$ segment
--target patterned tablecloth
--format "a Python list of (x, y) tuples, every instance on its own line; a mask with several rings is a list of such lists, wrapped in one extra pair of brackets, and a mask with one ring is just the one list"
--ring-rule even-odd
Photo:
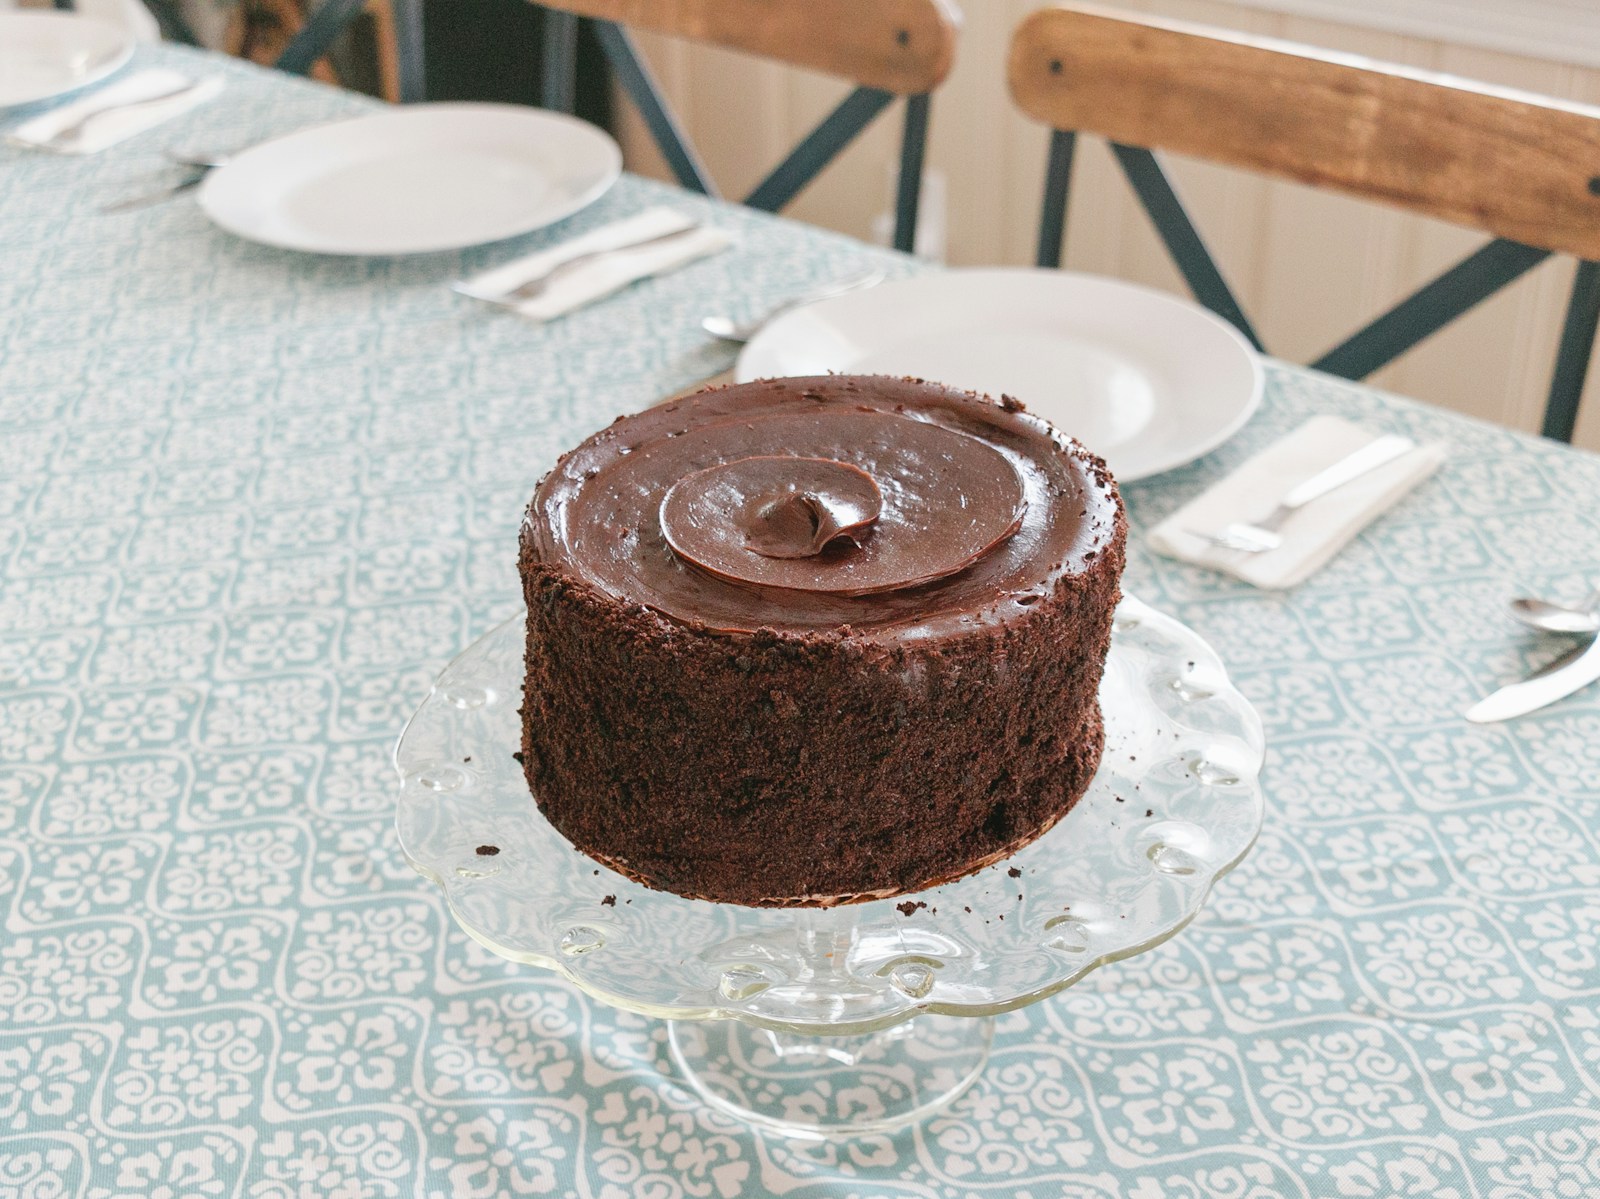
[[(1268, 726), (1268, 819), (1259, 844), (1187, 932), (1048, 1001), (1003, 1017), (988, 1073), (951, 1111), (900, 1135), (832, 1145), (766, 1139), (706, 1110), (672, 1074), (662, 1024), (605, 1008), (559, 980), (501, 962), (465, 937), (396, 850), (389, 752), (398, 730), (449, 656), (517, 608), (513, 532), (533, 483), (561, 449), (613, 417), (728, 364), (694, 329), (700, 314), (780, 297), (879, 253), (812, 229), (693, 200), (633, 178), (559, 229), (508, 246), (395, 261), (345, 261), (268, 251), (214, 231), (188, 199), (114, 217), (95, 208), (163, 178), (161, 147), (226, 148), (360, 108), (357, 98), (236, 65), (156, 48), (141, 59), (225, 72), (229, 89), (205, 110), (88, 160), (0, 149), (0, 1066), (0, 1197), (559, 1195), (1391, 1196), (1575, 1199), (1600, 1193), (1600, 688), (1513, 724), (1470, 728), (1458, 715), (1471, 700), (1555, 652), (1508, 623), (1502, 602), (1522, 588), (1577, 599), (1600, 573), (1600, 460), (1289, 368), (1272, 367), (1263, 411), (1232, 444), (1193, 467), (1126, 489), (1134, 527), (1128, 589), (1192, 625), (1216, 645)], [(1147, 554), (1138, 534), (1241, 458), (1320, 410), (1452, 444), (1450, 464), (1304, 588), (1275, 596)], [(736, 231), (737, 249), (542, 329), (451, 296), (447, 279), (666, 198)]]

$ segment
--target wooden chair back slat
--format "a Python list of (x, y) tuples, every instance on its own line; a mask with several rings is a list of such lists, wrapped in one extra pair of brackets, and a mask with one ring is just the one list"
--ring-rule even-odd
[(953, 62), (958, 14), (945, 0), (625, 0), (538, 0), (544, 7), (612, 22), (624, 26), (738, 50), (906, 96), (929, 92), (945, 79)]
[(1091, 132), (1125, 144), (1170, 151), (1353, 194), (1548, 250), (1600, 259), (1600, 109), (1290, 43), (1080, 5), (1037, 10), (1021, 23), (1012, 42), (1008, 75), (1014, 101), (1025, 113), (1057, 129)]

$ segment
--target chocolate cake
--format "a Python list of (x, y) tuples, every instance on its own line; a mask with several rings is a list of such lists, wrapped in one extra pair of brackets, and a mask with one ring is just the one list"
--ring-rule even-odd
[(1085, 791), (1099, 763), (1104, 735), (1097, 697), (1123, 565), (1125, 523), (1117, 490), (1102, 462), (1009, 399), (999, 402), (916, 380), (834, 376), (770, 380), (703, 392), (617, 421), (564, 456), (537, 487), (521, 533), (520, 568), (528, 611), (522, 764), (544, 816), (579, 849), (645, 884), (687, 896), (748, 905), (821, 905), (894, 895), (957, 878), (1011, 853), (1049, 829)]

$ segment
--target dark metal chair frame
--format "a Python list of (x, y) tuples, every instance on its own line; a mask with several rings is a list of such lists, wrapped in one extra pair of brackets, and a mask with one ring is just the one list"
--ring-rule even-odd
[[(1310, 364), (1314, 368), (1354, 381), (1367, 377), (1551, 256), (1551, 251), (1497, 237), (1408, 296)], [(1154, 152), (1112, 141), (1108, 143), (1123, 173), (1192, 293), (1201, 304), (1233, 324), (1259, 351), (1265, 348)], [(1600, 318), (1600, 263), (1580, 258), (1564, 320), (1542, 427), (1544, 436), (1570, 443)], [(1036, 259), (1040, 267), (1059, 267), (1077, 134), (1073, 131), (1052, 130)], [(1600, 177), (1590, 187), (1600, 191)]]
[[(366, 0), (324, 0), (274, 63), (275, 68), (297, 75), (307, 75), (317, 61), (327, 54), (337, 36), (362, 12)], [(422, 0), (391, 0), (394, 12), (397, 49), (399, 96), (401, 104), (418, 102), (425, 99)]]
[[(684, 188), (719, 199), (720, 194), (671, 109), (629, 32), (616, 22), (545, 8), (543, 103), (549, 109), (569, 113), (573, 100), (579, 20), (590, 22), (612, 71), (639, 111), (675, 178)], [(821, 172), (858, 134), (896, 98), (894, 92), (858, 85), (742, 200), (745, 205), (771, 213), (781, 209)], [(908, 252), (913, 249), (931, 101), (929, 92), (907, 96), (895, 206), (894, 248)]]

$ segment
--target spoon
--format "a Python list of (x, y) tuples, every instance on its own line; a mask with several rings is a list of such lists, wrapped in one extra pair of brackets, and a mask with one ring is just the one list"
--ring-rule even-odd
[(765, 325), (778, 316), (795, 308), (874, 285), (882, 281), (884, 272), (875, 269), (837, 280), (808, 291), (753, 318), (740, 322), (726, 316), (710, 316), (702, 319), (701, 326), (707, 333), (720, 339), (735, 342), (748, 342)]
[(1510, 602), (1511, 615), (1526, 626), (1541, 631), (1584, 635), (1600, 633), (1600, 590), (1594, 590), (1582, 605), (1575, 607), (1557, 604), (1535, 597), (1517, 597)]

